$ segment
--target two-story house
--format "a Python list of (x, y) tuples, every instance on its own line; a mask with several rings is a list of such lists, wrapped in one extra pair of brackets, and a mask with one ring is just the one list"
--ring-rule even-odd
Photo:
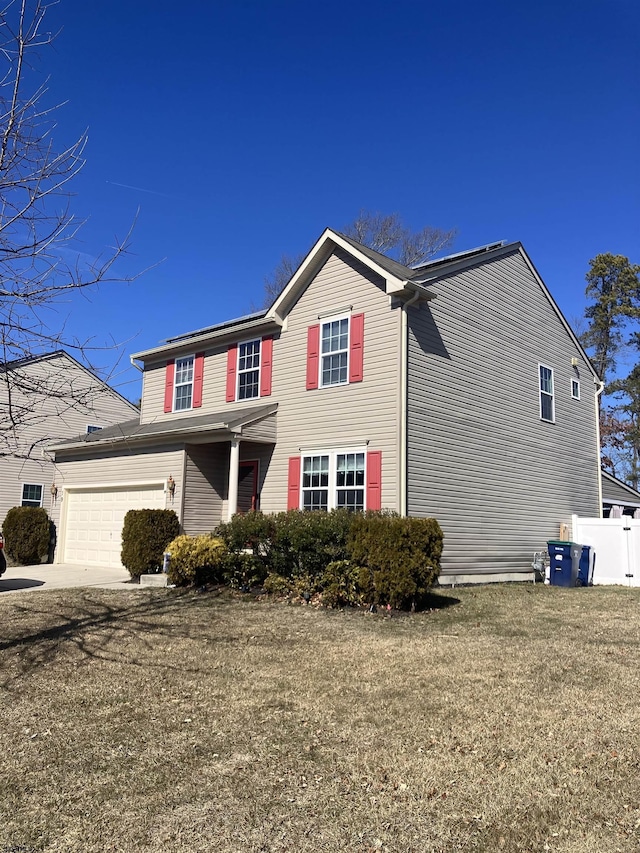
[(18, 506), (45, 507), (51, 516), (57, 515), (60, 492), (57, 487), (55, 466), (45, 448), (53, 442), (87, 434), (138, 415), (137, 408), (65, 351), (56, 351), (0, 364), (0, 474), (2, 481), (0, 492), (0, 525), (11, 507)]
[(390, 509), (402, 514), (437, 517), (445, 533), (442, 582), (519, 578), (531, 573), (531, 558), (573, 513), (598, 516), (601, 506), (597, 406), (599, 381), (574, 335), (519, 242), (489, 245), (410, 269), (327, 228), (274, 304), (266, 311), (176, 337), (131, 357), (144, 371), (141, 417), (54, 448), (63, 494), (58, 561), (118, 565), (122, 519), (128, 507), (173, 507), (186, 533), (205, 533), (240, 510)]

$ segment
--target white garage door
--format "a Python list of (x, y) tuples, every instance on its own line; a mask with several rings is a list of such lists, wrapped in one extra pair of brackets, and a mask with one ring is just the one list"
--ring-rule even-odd
[(101, 488), (93, 491), (81, 490), (71, 490), (66, 493), (66, 524), (63, 561), (68, 563), (100, 566), (121, 567), (121, 533), (126, 512), (131, 509), (165, 509), (164, 489), (162, 485)]

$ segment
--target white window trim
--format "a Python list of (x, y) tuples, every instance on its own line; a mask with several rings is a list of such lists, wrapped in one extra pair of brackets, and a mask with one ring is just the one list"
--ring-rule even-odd
[[(349, 384), (351, 345), (351, 321), (352, 313), (340, 314), (323, 317), (320, 321), (319, 348), (319, 365), (318, 388), (327, 388), (342, 387)], [(342, 382), (323, 384), (323, 357), (338, 354), (332, 353), (323, 354), (322, 349), (322, 334), (323, 326), (340, 321), (345, 319), (348, 320), (347, 341), (346, 354), (347, 352), (346, 380)]]
[[(368, 460), (367, 445), (352, 447), (339, 447), (307, 450), (301, 453), (300, 460), (299, 508), (304, 510), (304, 492), (306, 487), (303, 486), (304, 476), (304, 459), (308, 457), (329, 456), (329, 478), (327, 487), (328, 493), (327, 508), (328, 512), (337, 507), (337, 456), (341, 455), (362, 453), (364, 457), (364, 482), (362, 487), (357, 486), (353, 489), (363, 488), (363, 507), (366, 512)], [(306, 490), (318, 490), (324, 487), (310, 487)]]
[[(236, 402), (244, 402), (247, 400), (254, 400), (259, 398), (260, 394), (262, 367), (262, 337), (252, 337), (238, 342), (236, 352)], [(258, 394), (254, 397), (246, 397), (241, 399), (239, 395), (240, 387), (240, 377), (241, 373), (240, 368), (240, 347), (244, 344), (253, 343), (257, 341), (259, 345), (258, 386)], [(241, 371), (244, 373), (251, 372), (249, 371)]]
[[(555, 384), (554, 369), (543, 363), (539, 363), (537, 372), (538, 384), (538, 389), (539, 411), (540, 420), (546, 423), (555, 423)], [(551, 372), (551, 385), (552, 389), (551, 393), (542, 390), (542, 386), (540, 372), (541, 367)], [(551, 397), (551, 405), (552, 415), (551, 419), (543, 417), (542, 400), (542, 395), (544, 394)]]
[[(571, 380), (571, 398), (577, 400), (581, 400), (580, 385), (580, 380), (573, 378)], [(577, 389), (577, 394), (573, 393), (575, 386)]]
[(20, 506), (29, 506), (32, 504), (24, 504), (23, 501), (25, 500), (24, 495), (24, 486), (39, 486), (41, 490), (41, 494), (39, 506), (41, 508), (44, 504), (44, 486), (43, 484), (24, 482), (20, 482)]
[[(195, 369), (196, 359), (195, 354), (186, 354), (188, 355), (177, 356), (174, 361), (174, 378), (173, 401), (173, 412), (182, 412), (191, 411), (193, 408), (193, 402), (195, 383)], [(178, 386), (177, 377), (177, 361), (192, 359), (192, 378), (190, 383), (181, 383)], [(191, 406), (184, 408), (176, 409), (177, 395), (178, 387), (183, 387), (189, 384), (191, 385)]]

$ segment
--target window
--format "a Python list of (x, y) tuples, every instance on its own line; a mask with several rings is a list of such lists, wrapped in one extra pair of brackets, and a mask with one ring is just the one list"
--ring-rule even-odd
[(97, 425), (87, 425), (86, 429), (86, 433), (89, 434), (99, 431), (103, 428), (102, 427)]
[(226, 401), (232, 402), (257, 398), (271, 395), (272, 381), (273, 336), (265, 337), (230, 345), (227, 352)]
[(193, 385), (194, 359), (193, 355), (188, 357), (178, 358), (175, 361), (175, 385), (174, 408), (175, 411), (187, 410), (192, 408)]
[(306, 510), (329, 510), (335, 508), (344, 508), (354, 511), (362, 511), (365, 507), (365, 452), (332, 452), (310, 456), (302, 456), (302, 508)]
[(43, 485), (23, 484), (22, 489), (22, 499), (21, 506), (41, 507), (42, 503)]
[(340, 318), (322, 324), (321, 337), (321, 386), (346, 384), (348, 375), (349, 318)]
[(540, 419), (553, 423), (555, 419), (554, 405), (553, 370), (543, 365), (539, 365), (540, 412)]
[(307, 344), (306, 390), (363, 382), (364, 327), (364, 314), (352, 314), (347, 316), (336, 316), (319, 324), (308, 327)]
[(571, 379), (571, 395), (573, 399), (580, 400), (580, 382), (576, 379)]
[(237, 399), (241, 400), (259, 397), (260, 353), (260, 346), (261, 342), (260, 339), (238, 344), (238, 390)]
[(165, 376), (164, 412), (184, 411), (202, 407), (205, 352), (201, 352), (194, 355), (180, 357), (167, 362)]

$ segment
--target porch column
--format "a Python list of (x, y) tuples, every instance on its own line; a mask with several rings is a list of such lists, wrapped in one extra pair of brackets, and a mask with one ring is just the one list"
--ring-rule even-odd
[(239, 468), (239, 456), (240, 440), (234, 437), (231, 441), (229, 472), (228, 493), (227, 521), (231, 520), (232, 515), (236, 513), (237, 509)]

